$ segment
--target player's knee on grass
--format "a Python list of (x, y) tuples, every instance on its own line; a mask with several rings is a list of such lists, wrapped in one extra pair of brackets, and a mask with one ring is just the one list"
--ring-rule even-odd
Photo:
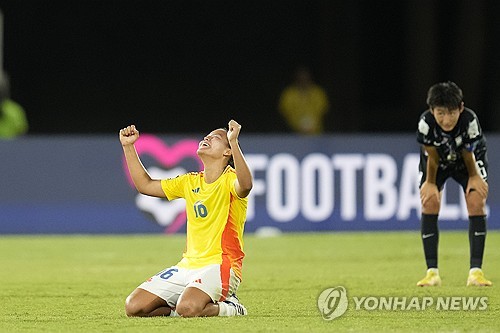
[(127, 316), (130, 317), (139, 317), (144, 316), (148, 313), (147, 312), (144, 308), (144, 306), (133, 297), (132, 298), (132, 295), (128, 296), (125, 302), (125, 311)]
[(180, 302), (179, 302), (176, 307), (176, 311), (180, 316), (185, 317), (194, 317), (201, 316), (202, 312), (204, 308), (205, 307), (198, 303), (200, 302), (196, 302), (189, 300), (184, 300)]
[(143, 314), (142, 308), (135, 302), (129, 300), (131, 299), (127, 298), (125, 304), (125, 311), (127, 316), (130, 317), (134, 317), (141, 316), (142, 312)]

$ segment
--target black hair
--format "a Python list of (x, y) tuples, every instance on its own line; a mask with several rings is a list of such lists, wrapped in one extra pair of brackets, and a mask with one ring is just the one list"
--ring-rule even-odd
[(455, 83), (451, 81), (444, 82), (438, 83), (430, 87), (427, 96), (427, 103), (431, 110), (436, 107), (445, 107), (449, 110), (460, 108), (462, 104), (463, 100), (463, 95), (462, 91)]
[(235, 168), (234, 164), (234, 160), (232, 155), (231, 155), (228, 161), (228, 165), (230, 165), (233, 169)]
[[(229, 157), (228, 164), (226, 165), (232, 166), (230, 167), (235, 168), (234, 163), (233, 155), (231, 153), (230, 159)], [(225, 127), (220, 128), (226, 131), (227, 134), (228, 130), (226, 127)], [(230, 149), (230, 146), (229, 147)]]

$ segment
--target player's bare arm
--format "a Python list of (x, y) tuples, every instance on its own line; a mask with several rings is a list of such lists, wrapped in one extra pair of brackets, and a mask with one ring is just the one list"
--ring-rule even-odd
[(120, 130), (119, 136), (122, 146), (129, 171), (135, 186), (138, 191), (143, 194), (158, 197), (166, 197), (162, 189), (160, 180), (152, 179), (140, 160), (134, 145), (139, 137), (139, 132), (133, 124)]
[(474, 153), (468, 151), (464, 149), (462, 152), (462, 156), (467, 169), (469, 175), (469, 179), (467, 184), (466, 195), (470, 193), (472, 189), (473, 190), (478, 192), (481, 196), (481, 197), (486, 199), (488, 195), (488, 185), (486, 182), (479, 174), (476, 167), (476, 161)]
[(422, 185), (420, 191), (420, 195), (422, 203), (425, 206), (426, 203), (434, 197), (438, 197), (436, 198), (439, 199), (439, 190), (436, 184), (436, 177), (439, 164), (439, 156), (437, 151), (435, 147), (429, 146), (424, 146), (425, 149), (428, 155), (427, 164), (427, 177), (425, 181)]
[(235, 187), (237, 194), (241, 197), (247, 197), (251, 190), (253, 186), (253, 178), (249, 167), (245, 159), (240, 147), (238, 143), (238, 139), (241, 128), (240, 124), (233, 120), (230, 120), (228, 124), (228, 130), (227, 135), (228, 139), (231, 149), (233, 157), (237, 179), (235, 183)]

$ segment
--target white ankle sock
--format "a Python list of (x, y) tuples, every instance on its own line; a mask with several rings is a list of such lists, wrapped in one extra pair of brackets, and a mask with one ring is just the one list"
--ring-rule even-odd
[(218, 302), (219, 308), (219, 316), (236, 316), (236, 309), (235, 307), (223, 302)]
[(481, 271), (481, 268), (475, 267), (473, 268), (471, 268), (469, 272), (469, 274), (472, 274), (477, 271)]

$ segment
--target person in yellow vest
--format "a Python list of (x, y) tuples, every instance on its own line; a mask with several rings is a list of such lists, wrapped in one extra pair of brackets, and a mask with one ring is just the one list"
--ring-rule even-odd
[(245, 255), (243, 251), (243, 234), (249, 194), (253, 184), (252, 175), (237, 140), (242, 126), (232, 119), (228, 125), (228, 129), (220, 128), (212, 131), (200, 141), (197, 153), (204, 165), (203, 171), (187, 173), (170, 179), (152, 179), (142, 164), (135, 149), (134, 144), (139, 137), (139, 132), (133, 124), (120, 130), (119, 136), (131, 177), (138, 191), (143, 194), (172, 200), (183, 197), (186, 201), (187, 225), (186, 248), (182, 259), (176, 265), (166, 268), (140, 285), (127, 297), (125, 306), (126, 314), (131, 317), (166, 316), (198, 317), (203, 316), (227, 316), (246, 315), (247, 311), (235, 295), (242, 278), (242, 262)]
[(292, 84), (285, 88), (280, 97), (279, 104), (279, 110), (287, 122), (290, 129), (297, 133), (311, 135), (315, 135), (323, 133), (324, 129), (323, 123), (324, 117), (329, 110), (329, 102), (328, 97), (324, 89), (315, 83), (312, 78), (310, 71), (304, 67), (299, 67), (295, 76), (295, 80)]
[(5, 73), (0, 73), (0, 139), (10, 139), (25, 134), (28, 130), (28, 124), (24, 109), (16, 102), (9, 98), (9, 82)]

